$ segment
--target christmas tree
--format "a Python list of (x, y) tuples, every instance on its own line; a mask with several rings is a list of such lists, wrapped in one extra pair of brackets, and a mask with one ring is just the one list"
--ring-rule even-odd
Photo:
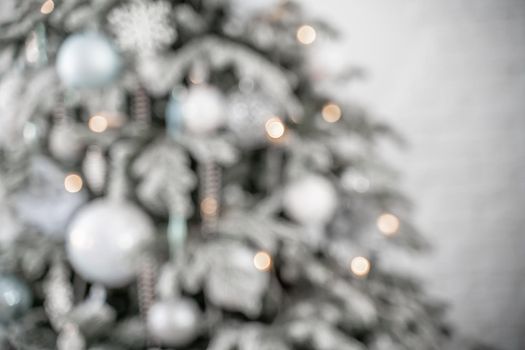
[[(376, 145), (382, 139), (398, 140), (396, 133), (355, 104), (335, 98), (333, 92), (360, 74), (360, 69), (342, 67), (330, 52), (337, 34), (328, 24), (308, 17), (296, 3), (273, 0), (175, 0), (171, 1), (61, 0), (4, 0), (0, 5), (0, 218), (0, 343), (2, 349), (143, 349), (164, 348), (224, 350), (278, 350), (443, 349), (449, 337), (441, 305), (427, 298), (417, 281), (392, 269), (383, 252), (394, 247), (418, 250), (427, 246), (410, 222), (408, 201), (395, 188), (396, 173), (381, 161)], [(310, 54), (323, 49), (323, 56)]]

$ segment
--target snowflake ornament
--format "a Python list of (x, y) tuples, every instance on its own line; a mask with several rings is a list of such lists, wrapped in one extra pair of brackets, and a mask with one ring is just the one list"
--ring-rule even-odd
[(109, 14), (108, 19), (113, 31), (116, 35), (118, 44), (124, 50), (134, 51), (139, 55), (145, 55), (152, 54), (167, 47), (175, 41), (177, 37), (177, 32), (172, 26), (169, 19), (169, 15), (172, 9), (170, 3), (163, 1), (135, 0), (114, 10)]

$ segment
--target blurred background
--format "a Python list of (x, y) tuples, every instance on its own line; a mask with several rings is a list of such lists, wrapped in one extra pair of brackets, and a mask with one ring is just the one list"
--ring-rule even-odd
[(416, 221), (436, 247), (430, 256), (414, 257), (404, 262), (425, 279), (428, 291), (451, 303), (450, 317), (462, 332), (507, 350), (525, 349), (525, 235), (523, 231), (525, 224), (525, 114), (525, 1), (521, 0), (370, 0), (366, 1), (346, 0), (301, 0), (313, 13), (329, 20), (342, 31), (341, 54), (346, 61), (362, 66), (368, 72), (367, 77), (341, 93), (361, 102), (404, 134), (409, 143), (408, 151), (385, 150), (385, 155), (402, 170), (404, 188), (414, 200)]

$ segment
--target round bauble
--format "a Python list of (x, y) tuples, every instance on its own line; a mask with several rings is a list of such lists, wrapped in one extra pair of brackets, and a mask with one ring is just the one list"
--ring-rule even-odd
[(224, 125), (226, 117), (224, 98), (217, 88), (205, 85), (198, 85), (192, 87), (189, 91), (186, 97), (182, 103), (182, 113), (185, 128), (191, 133), (198, 134), (206, 134), (214, 131)]
[(63, 42), (57, 54), (56, 67), (59, 77), (65, 86), (77, 88), (92, 88), (104, 86), (111, 82), (118, 76), (121, 66), (121, 60), (118, 53), (110, 41), (103, 35), (91, 32), (85, 33), (77, 33), (70, 36)]
[(227, 125), (243, 147), (254, 147), (265, 143), (267, 139), (265, 127), (266, 122), (272, 117), (278, 114), (278, 108), (271, 98), (261, 93), (251, 92), (239, 92), (231, 95), (228, 99)]
[(32, 304), (32, 295), (28, 286), (24, 281), (13, 275), (2, 274), (4, 275), (0, 275), (0, 323), (6, 323), (13, 320), (22, 315), (28, 310), (29, 310)]
[(326, 223), (334, 215), (337, 204), (337, 194), (331, 182), (321, 176), (315, 175), (308, 175), (288, 185), (284, 192), (283, 203), (285, 212), (293, 219), (302, 224), (309, 225), (317, 225)]
[(171, 346), (183, 346), (189, 344), (198, 336), (201, 317), (201, 312), (197, 304), (191, 299), (183, 298), (185, 299), (172, 299), (157, 302), (150, 307), (147, 318), (147, 325), (149, 333), (163, 344)]
[(154, 226), (149, 216), (134, 204), (123, 200), (98, 199), (91, 202), (80, 210), (71, 223), (68, 232), (66, 247), (69, 260), (76, 271), (88, 281), (100, 283), (108, 287), (121, 287), (132, 281), (136, 274), (136, 259), (142, 249), (153, 240), (154, 232)]

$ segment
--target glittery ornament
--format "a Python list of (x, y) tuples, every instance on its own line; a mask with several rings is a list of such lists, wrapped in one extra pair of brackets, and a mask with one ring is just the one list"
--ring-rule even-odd
[(175, 29), (171, 24), (175, 21), (170, 20), (170, 13), (172, 10), (170, 3), (166, 1), (157, 1), (133, 0), (114, 10), (109, 14), (108, 19), (113, 31), (117, 37), (117, 41), (120, 47), (125, 50), (130, 50), (142, 55), (154, 53), (165, 48), (174, 42), (177, 37), (177, 33)]
[(4, 274), (0, 276), (0, 324), (8, 322), (13, 320), (25, 313), (31, 307), (32, 301), (32, 297), (31, 292), (26, 283), (14, 275), (8, 275)]
[(148, 330), (154, 338), (159, 340), (161, 343), (172, 346), (183, 346), (188, 344), (194, 340), (198, 335), (201, 318), (201, 312), (198, 306), (192, 299), (184, 298), (175, 298), (170, 300), (160, 301), (154, 304), (149, 311), (147, 321)]
[(234, 134), (242, 147), (252, 147), (263, 144), (266, 140), (265, 123), (279, 112), (279, 109), (275, 102), (267, 96), (258, 92), (238, 92), (231, 95), (228, 100), (227, 126)]

